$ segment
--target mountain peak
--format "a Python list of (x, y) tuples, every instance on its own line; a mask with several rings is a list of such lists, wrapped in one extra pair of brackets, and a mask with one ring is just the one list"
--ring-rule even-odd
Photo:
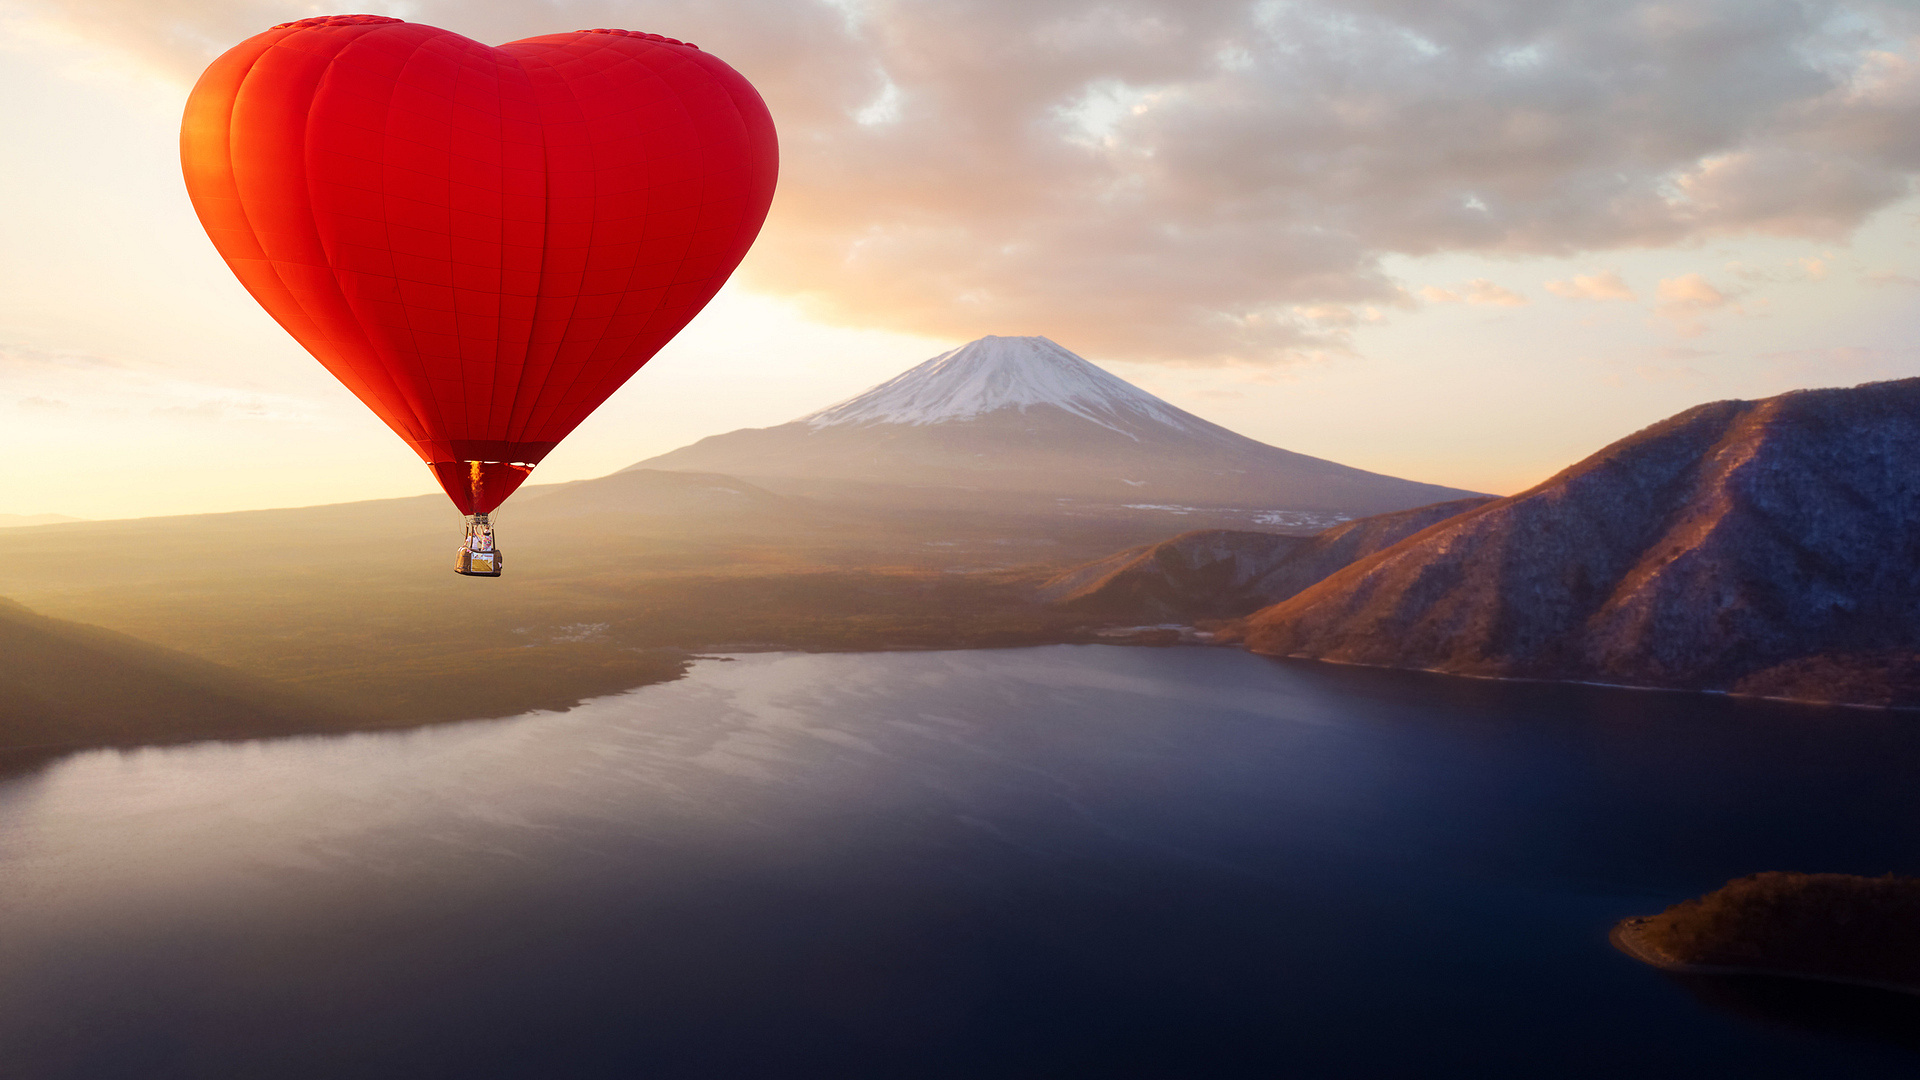
[(1471, 494), (1387, 477), (1266, 445), (1190, 414), (1112, 375), (1044, 337), (989, 336), (934, 357), (853, 398), (778, 426), (722, 433), (640, 463), (632, 468), (715, 473), (751, 479), (951, 489), (954, 498), (987, 499), (990, 492), (1040, 494), (1148, 510), (1225, 507), (1250, 514), (1278, 509), (1355, 514), (1402, 509)]
[(1113, 375), (1046, 338), (987, 336), (935, 357), (852, 398), (799, 419), (814, 429), (843, 425), (895, 424), (917, 426), (964, 420), (1005, 409), (1050, 406), (1135, 438), (1132, 428), (1145, 421), (1196, 431), (1202, 425), (1191, 415)]

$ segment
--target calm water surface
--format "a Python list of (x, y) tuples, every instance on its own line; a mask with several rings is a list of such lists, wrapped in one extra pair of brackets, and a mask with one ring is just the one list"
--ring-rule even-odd
[(772, 654), (698, 663), (690, 678), (551, 714), (401, 733), (78, 754), (0, 780), (0, 1077), (50, 1077), (1420, 1077), (1913, 1076), (1920, 1073), (1920, 999), (1756, 980), (1679, 980), (1636, 965), (1607, 947), (1607, 927), (1759, 869), (1920, 872), (1920, 719), (1679, 695), (1479, 682), (1268, 661), (1230, 650), (1055, 647), (1013, 651), (807, 656)]

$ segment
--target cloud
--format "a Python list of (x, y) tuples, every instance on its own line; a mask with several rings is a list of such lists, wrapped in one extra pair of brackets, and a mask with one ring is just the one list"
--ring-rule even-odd
[(1457, 291), (1430, 286), (1421, 289), (1418, 295), (1432, 303), (1463, 303), (1492, 306), (1523, 306), (1531, 303), (1525, 296), (1496, 284), (1486, 278), (1478, 278), (1468, 282)]
[(1544, 287), (1554, 295), (1569, 299), (1601, 301), (1614, 300), (1637, 302), (1637, 296), (1616, 271), (1604, 270), (1590, 275), (1576, 276), (1568, 280), (1547, 281)]
[(1700, 273), (1692, 273), (1678, 277), (1660, 280), (1656, 294), (1662, 306), (1698, 311), (1711, 310), (1726, 306), (1731, 303), (1730, 297), (1709, 282)]
[[(1528, 256), (1670, 246), (1741, 233), (1836, 238), (1909, 190), (1920, 160), (1920, 18), (1892, 0), (1301, 0), (1278, 4), (1223, 0), (837, 0), (412, 0), (372, 7), (495, 42), (571, 27), (622, 25), (694, 40), (744, 71), (765, 94), (782, 132), (782, 185), (769, 226), (741, 274), (749, 288), (797, 299), (818, 319), (942, 336), (1041, 333), (1108, 360), (1280, 362), (1343, 347), (1343, 328), (1294, 315), (1295, 308), (1405, 305), (1382, 260), (1451, 252)], [(26, 10), (190, 79), (223, 46), (307, 10), (259, 0), (16, 0)]]
[(1706, 331), (1702, 316), (1715, 311), (1742, 312), (1742, 306), (1735, 301), (1736, 294), (1724, 292), (1697, 272), (1662, 280), (1657, 285), (1655, 314), (1671, 322), (1676, 332), (1686, 337), (1698, 336)]

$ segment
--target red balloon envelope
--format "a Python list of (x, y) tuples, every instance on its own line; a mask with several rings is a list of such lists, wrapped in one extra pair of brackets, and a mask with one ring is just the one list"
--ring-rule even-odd
[(743, 258), (763, 223), (775, 186), (778, 147), (768, 109), (745, 78), (698, 47), (656, 35), (605, 29), (534, 37), (494, 48), (444, 30), (379, 16), (347, 15), (288, 22), (239, 44), (209, 66), (189, 98), (182, 129), (182, 161), (189, 195), (214, 244), (246, 288), (282, 326), (421, 455), (464, 514), (490, 513), (557, 444), (701, 310)]

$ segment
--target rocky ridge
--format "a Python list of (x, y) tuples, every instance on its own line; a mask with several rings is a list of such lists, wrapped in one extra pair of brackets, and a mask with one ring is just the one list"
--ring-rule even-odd
[(1727, 690), (1811, 700), (1888, 705), (1920, 703), (1920, 379), (1700, 405), (1618, 442), (1530, 490), (1465, 512), (1361, 560), (1248, 619), (1246, 645), (1261, 653), (1477, 675), (1584, 680), (1640, 686)]
[(1291, 596), (1353, 562), (1443, 520), (1492, 501), (1491, 497), (1476, 497), (1359, 519), (1305, 537), (1236, 530), (1195, 530), (1155, 544), (1144, 545), (1071, 569), (1047, 581), (1037, 593), (1043, 602), (1115, 621), (1149, 622), (1240, 617)]
[(1043, 602), (1110, 621), (1147, 623), (1241, 616), (1259, 608), (1264, 601), (1252, 586), (1309, 540), (1303, 537), (1247, 531), (1218, 529), (1191, 531), (1158, 543), (1138, 546), (1067, 571), (1045, 582), (1036, 594)]

